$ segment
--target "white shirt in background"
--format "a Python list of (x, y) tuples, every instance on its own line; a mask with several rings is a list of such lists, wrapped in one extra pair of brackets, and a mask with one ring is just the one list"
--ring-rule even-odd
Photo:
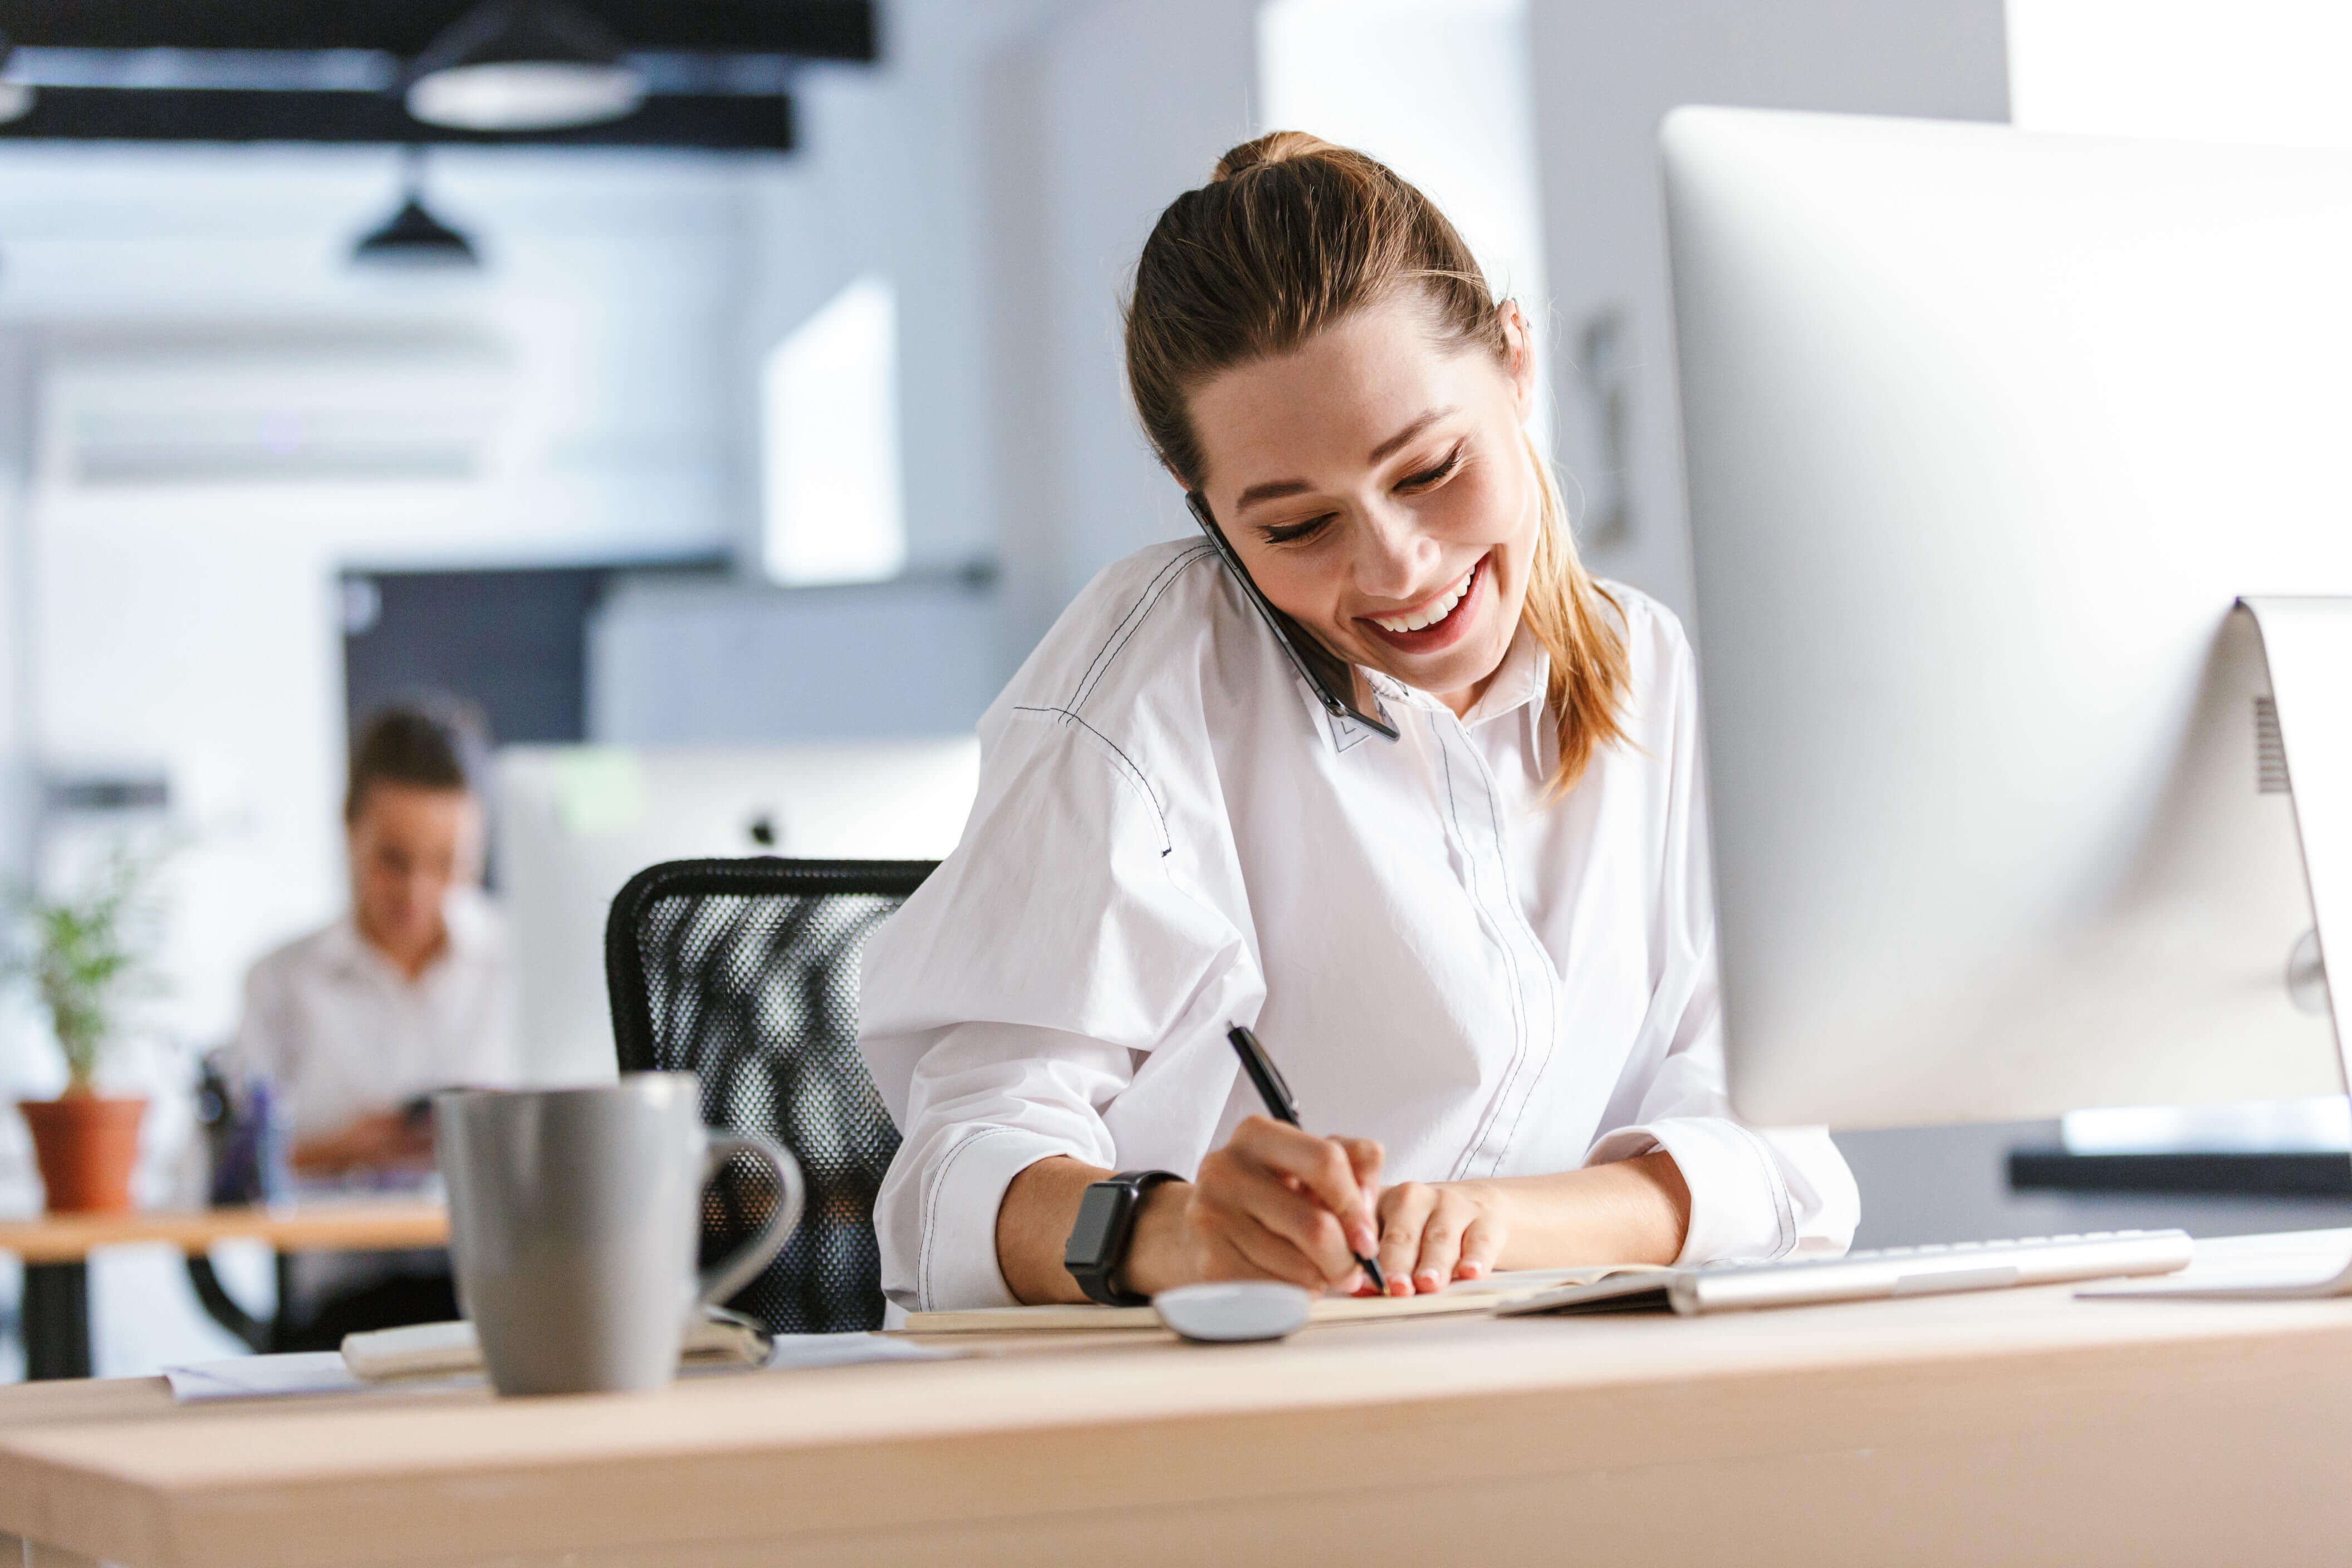
[(884, 1286), (906, 1310), (1010, 1304), (995, 1258), (995, 1214), (1013, 1175), (1047, 1156), (1190, 1174), (1258, 1104), (1224, 1036), (1230, 1022), (1251, 1024), (1291, 1085), (1308, 1129), (1381, 1141), (1390, 1183), (1546, 1173), (1665, 1149), (1689, 1184), (1693, 1207), (1683, 1262), (1843, 1249), (1858, 1218), (1855, 1184), (1823, 1130), (1753, 1131), (1733, 1118), (1725, 1095), (1692, 653), (1670, 613), (1616, 585), (1632, 671), (1625, 743), (1602, 751), (1564, 801), (1543, 799), (1554, 748), (1542, 650), (1524, 630), (1468, 718), (1381, 675), (1370, 680), (1402, 740), (1326, 717), (1204, 542), (1155, 546), (1109, 569), (1080, 595), (985, 717), (980, 795), (958, 850), (872, 938), (865, 956), (861, 1047), (905, 1141), (877, 1200)]
[(276, 949), (254, 964), (247, 977), (245, 1012), (231, 1056), (238, 1074), (267, 1074), (294, 1142), (338, 1131), (360, 1116), (391, 1110), (415, 1096), (457, 1085), (509, 1085), (520, 1078), (515, 977), (503, 921), (478, 889), (454, 889), (445, 903), (446, 947), (413, 982), (362, 938), (351, 915)]

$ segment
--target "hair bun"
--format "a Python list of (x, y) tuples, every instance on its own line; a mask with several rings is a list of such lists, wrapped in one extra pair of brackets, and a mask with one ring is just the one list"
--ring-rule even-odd
[(1332, 144), (1310, 133), (1296, 131), (1276, 131), (1234, 147), (1220, 158), (1212, 175), (1212, 183), (1227, 181), (1252, 168), (1312, 156), (1335, 150)]

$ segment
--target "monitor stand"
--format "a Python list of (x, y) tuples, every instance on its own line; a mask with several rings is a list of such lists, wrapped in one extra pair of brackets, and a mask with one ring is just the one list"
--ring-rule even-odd
[[(2342, 970), (2352, 994), (2352, 597), (2256, 596), (2241, 598), (2236, 610), (2252, 618), (2262, 647), (2278, 721), (2306, 881), (2323, 965), (2330, 953), (2345, 955)], [(2311, 1268), (2259, 1277), (2244, 1273), (2213, 1280), (2175, 1276), (2078, 1291), (2084, 1296), (2303, 1299), (2352, 1295), (2352, 1259), (2332, 1272), (2316, 1273)], [(2335, 1005), (2329, 1000), (2339, 1057), (2352, 1085), (2352, 1054), (2347, 1053), (2347, 1008)]]

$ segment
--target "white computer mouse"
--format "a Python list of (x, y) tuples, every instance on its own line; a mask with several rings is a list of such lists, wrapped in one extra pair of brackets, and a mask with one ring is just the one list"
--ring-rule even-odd
[(1187, 1339), (1206, 1342), (1239, 1342), (1281, 1339), (1296, 1331), (1307, 1323), (1313, 1297), (1300, 1288), (1275, 1281), (1229, 1281), (1191, 1285), (1160, 1292), (1151, 1303), (1167, 1327)]

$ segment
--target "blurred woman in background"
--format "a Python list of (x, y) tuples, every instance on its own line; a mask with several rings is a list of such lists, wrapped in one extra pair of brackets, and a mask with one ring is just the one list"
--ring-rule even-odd
[[(283, 1122), (297, 1178), (372, 1184), (420, 1176), (434, 1167), (431, 1123), (421, 1099), (441, 1087), (512, 1084), (519, 1073), (514, 971), (502, 922), (480, 889), (485, 816), (474, 782), (482, 745), (465, 721), (404, 706), (375, 714), (354, 742), (344, 805), (352, 906), (342, 917), (270, 952), (252, 966), (230, 1066), (239, 1081), (266, 1080)], [(457, 1316), (445, 1255), (439, 1252), (327, 1256), (301, 1259), (302, 1296), (294, 1317), (302, 1344), (331, 1349), (345, 1331)]]

